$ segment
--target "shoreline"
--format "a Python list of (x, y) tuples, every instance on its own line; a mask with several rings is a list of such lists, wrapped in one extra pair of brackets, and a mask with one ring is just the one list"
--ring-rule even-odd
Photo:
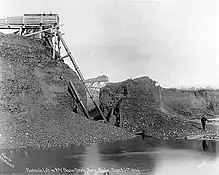
[[(42, 144), (43, 145), (37, 146), (35, 144), (35, 146), (27, 144), (28, 145), (21, 145), (17, 146), (12, 143), (13, 144), (7, 144), (7, 148), (3, 143), (0, 147), (0, 150), (11, 150), (30, 149), (52, 149), (61, 148), (76, 147), (86, 147), (86, 146), (94, 144), (109, 143), (115, 142), (123, 140), (129, 140), (138, 137), (142, 137), (142, 139), (147, 138), (163, 141), (162, 140), (176, 141), (179, 140), (206, 140), (219, 141), (219, 134), (218, 134), (214, 132), (215, 126), (216, 125), (210, 124), (207, 125), (208, 128), (206, 132), (202, 131), (201, 131), (198, 133), (193, 133), (189, 134), (189, 133), (182, 135), (178, 137), (156, 137), (149, 135), (145, 134), (144, 136), (139, 134), (130, 133), (130, 135), (125, 138), (120, 138), (118, 137), (114, 138), (110, 138), (107, 140), (105, 140), (101, 138), (97, 140), (90, 140), (90, 142), (84, 143), (85, 142), (79, 143), (74, 143), (73, 141), (65, 144), (55, 145), (46, 146)], [(219, 133), (219, 129), (217, 128), (215, 129), (218, 129), (218, 133)]]

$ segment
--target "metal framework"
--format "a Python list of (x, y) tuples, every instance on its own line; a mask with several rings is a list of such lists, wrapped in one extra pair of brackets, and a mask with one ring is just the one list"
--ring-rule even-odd
[[(86, 90), (87, 91), (89, 96), (98, 110), (104, 121), (106, 121), (106, 119), (103, 114), (99, 107), (94, 100), (94, 99), (90, 91), (85, 82), (85, 80), (70, 51), (59, 29), (61, 26), (59, 23), (59, 18), (58, 14), (24, 14), (24, 16), (12, 17), (5, 17), (7, 18), (0, 19), (0, 29), (12, 29), (19, 30), (14, 33), (28, 37), (32, 36), (34, 37), (43, 38), (48, 42), (51, 47), (53, 51), (53, 58), (59, 59), (62, 60), (67, 57), (69, 57), (71, 61), (74, 66), (77, 73), (80, 79), (84, 85)], [(79, 102), (79, 105), (87, 118), (89, 118), (89, 114), (88, 114), (86, 109), (79, 97), (76, 91), (76, 90), (71, 82), (69, 82), (70, 89), (72, 94), (74, 98), (77, 98), (75, 100)], [(61, 58), (60, 47), (61, 49), (60, 44), (62, 44), (64, 48), (67, 53), (68, 54), (62, 57)]]

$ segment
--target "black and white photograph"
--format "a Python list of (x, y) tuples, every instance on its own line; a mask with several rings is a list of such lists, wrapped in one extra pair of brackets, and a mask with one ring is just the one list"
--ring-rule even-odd
[(219, 0), (63, 0), (0, 0), (0, 175), (107, 175), (219, 175)]

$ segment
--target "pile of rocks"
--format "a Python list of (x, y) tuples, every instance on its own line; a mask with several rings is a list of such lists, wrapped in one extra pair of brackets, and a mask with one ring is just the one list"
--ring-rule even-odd
[(200, 125), (196, 123), (191, 123), (187, 120), (185, 120), (174, 115), (169, 115), (165, 113), (161, 110), (159, 99), (159, 87), (155, 86), (156, 82), (152, 80), (148, 77), (142, 77), (131, 80), (127, 80), (119, 83), (112, 83), (107, 85), (101, 90), (100, 95), (100, 106), (104, 109), (105, 115), (110, 111), (110, 105), (115, 99), (114, 97), (118, 94), (122, 94), (125, 86), (128, 92), (127, 98), (122, 101), (121, 108), (121, 113), (123, 117), (124, 121), (124, 125), (125, 129), (131, 132), (138, 132), (144, 130), (146, 135), (153, 136), (159, 138), (183, 138), (189, 134), (194, 134), (201, 131)]
[(88, 103), (87, 102), (86, 92), (82, 82), (79, 79), (76, 73), (63, 62), (52, 59), (51, 50), (45, 46), (43, 40), (34, 38), (30, 38), (14, 35), (5, 35), (1, 34), (0, 37), (0, 148), (14, 148), (30, 146), (33, 147), (42, 147), (65, 146), (72, 144), (87, 144), (100, 141), (122, 139), (133, 137), (133, 135), (118, 128), (101, 123), (87, 120), (84, 116), (72, 112), (76, 104), (68, 92), (68, 84), (71, 79), (76, 89), (84, 104)]

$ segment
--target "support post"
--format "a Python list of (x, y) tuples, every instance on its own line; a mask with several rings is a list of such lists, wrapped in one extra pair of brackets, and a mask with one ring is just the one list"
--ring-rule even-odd
[(22, 29), (22, 25), (19, 30), (19, 35), (22, 35), (23, 27)]
[[(42, 32), (39, 33), (39, 38), (42, 38)], [(40, 31), (44, 30), (43, 29), (42, 24), (40, 27)]]
[(62, 42), (63, 45), (73, 64), (81, 80), (85, 87), (85, 88), (87, 91), (91, 99), (98, 110), (103, 119), (107, 122), (106, 119), (103, 114), (99, 107), (94, 100), (92, 95), (90, 91), (85, 82), (85, 80), (82, 74), (79, 69), (79, 68), (76, 63), (72, 55), (65, 42), (62, 36), (58, 34), (59, 37), (61, 42)]
[[(61, 57), (61, 47), (60, 47), (60, 39), (59, 36), (57, 35), (57, 45), (58, 45), (57, 47), (58, 47), (58, 53), (59, 53), (59, 57)], [(57, 33), (56, 33), (57, 34)]]
[[(50, 39), (52, 40), (53, 48), (53, 59), (55, 59), (55, 55), (56, 47), (56, 32), (55, 30), (55, 34), (54, 38)], [(51, 33), (53, 33), (53, 29), (51, 29)], [(54, 41), (53, 42), (53, 40), (54, 40)]]

